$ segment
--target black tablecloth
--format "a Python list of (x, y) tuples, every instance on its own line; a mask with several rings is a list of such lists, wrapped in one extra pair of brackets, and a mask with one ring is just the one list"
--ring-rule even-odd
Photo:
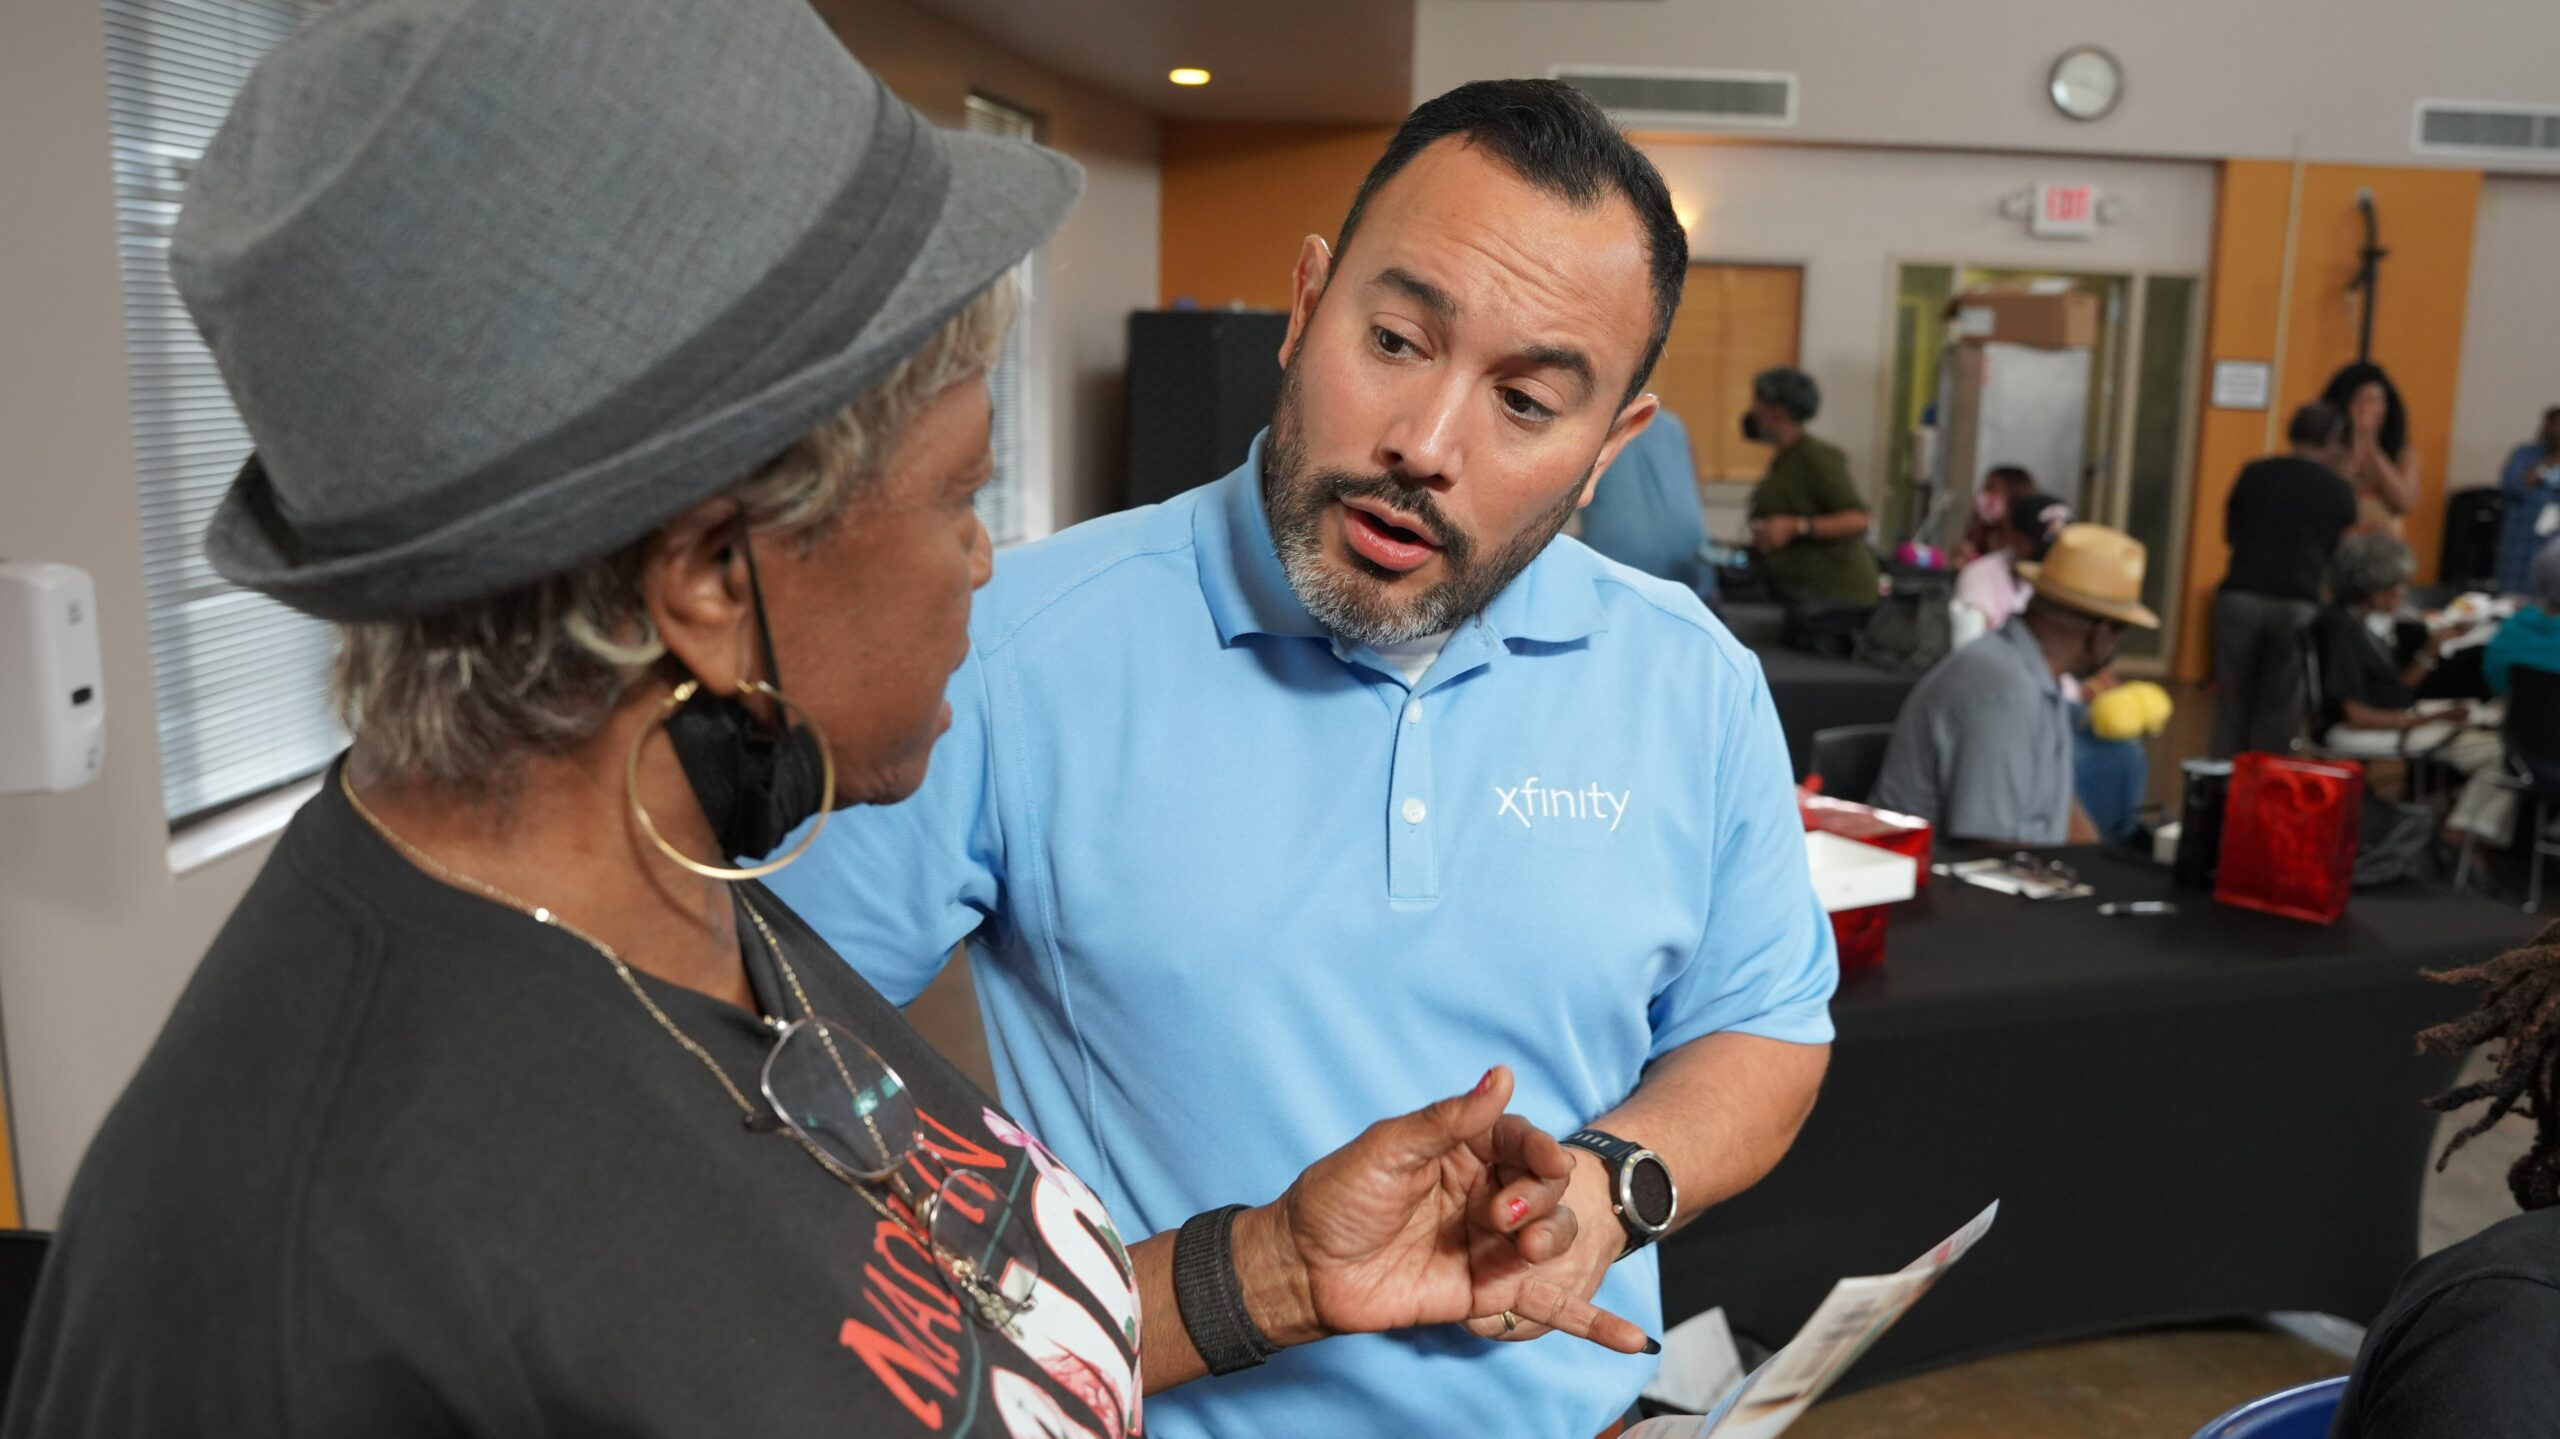
[(1778, 644), (1783, 615), (1775, 604), (1729, 604), (1719, 614), (1736, 638), (1752, 649), (1764, 668), (1798, 780), (1809, 772), (1812, 734), (1822, 729), (1840, 725), (1893, 722), (1915, 680), (1845, 660), (1827, 659), (1783, 648)]
[[(1993, 1233), (1849, 1374), (1852, 1389), (1957, 1359), (2148, 1323), (2308, 1309), (2369, 1321), (2415, 1254), (2418, 1200), (2436, 1117), (2416, 1102), (2450, 1081), (2457, 1059), (2413, 1055), (2413, 1032), (2467, 1008), (2468, 992), (2423, 981), (2418, 970), (2478, 960), (2529, 938), (2535, 921), (2510, 907), (2418, 883), (2358, 896), (2335, 927), (2237, 911), (2168, 887), (2167, 871), (2127, 858), (2071, 849), (2061, 853), (2099, 887), (2096, 899), (2030, 904), (1942, 878), (1892, 918), (1885, 967), (1846, 980), (1833, 1007), (1839, 1036), (1824, 1093), (1795, 1148), (1767, 1180), (1666, 1241), (1663, 1283), (1671, 1323), (1720, 1303), (1736, 1331), (1773, 1346), (1792, 1335), (1836, 1277), (1895, 1270), (1997, 1197), (2003, 1206)], [(2100, 899), (2160, 897), (2180, 902), (2177, 916), (2106, 918), (2094, 912)]]

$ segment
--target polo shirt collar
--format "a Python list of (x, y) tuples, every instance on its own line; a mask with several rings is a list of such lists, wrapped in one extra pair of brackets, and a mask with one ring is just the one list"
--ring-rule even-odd
[[(1195, 550), (1203, 596), (1224, 645), (1253, 634), (1332, 639), (1299, 600), (1279, 561), (1259, 491), (1267, 429), (1254, 437), (1243, 465), (1215, 483), (1195, 515)], [(1459, 625), (1450, 642), (1453, 651), (1472, 636), (1472, 644), (1499, 647), (1511, 641), (1559, 644), (1586, 638), (1607, 628), (1594, 569), (1564, 545), (1552, 543), (1480, 613)]]
[(1996, 633), (1996, 638), (2014, 648), (2024, 660), (2030, 673), (2035, 677), (2040, 690), (2057, 696), (2061, 693), (2059, 680), (2047, 660), (2039, 642), (2022, 616), (2011, 616)]

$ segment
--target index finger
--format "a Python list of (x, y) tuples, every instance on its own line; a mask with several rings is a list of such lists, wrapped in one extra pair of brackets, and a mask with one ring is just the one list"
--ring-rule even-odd
[(1660, 1352), (1660, 1344), (1631, 1321), (1596, 1305), (1547, 1280), (1532, 1277), (1524, 1281), (1510, 1309), (1519, 1319), (1540, 1324), (1622, 1353), (1651, 1354)]

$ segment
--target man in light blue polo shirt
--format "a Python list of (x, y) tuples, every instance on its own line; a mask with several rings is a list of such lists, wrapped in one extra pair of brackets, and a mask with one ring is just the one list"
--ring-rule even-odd
[[(1274, 424), (1235, 473), (1166, 504), (1093, 522), (1005, 557), (978, 602), (945, 736), (920, 794), (897, 807), (843, 812), (777, 888), (895, 1003), (913, 999), (965, 936), (1007, 1103), (1102, 1195), (1127, 1235), (1158, 1233), (1235, 1197), (1269, 1194), (1369, 1123), (1506, 1062), (1518, 1072), (1516, 1110), (1559, 1135), (1585, 1125), (1658, 1152), (1687, 1216), (1756, 1182), (1794, 1138), (1826, 1064), (1836, 957), (1810, 885), (1784, 745), (1758, 665), (1685, 589), (1608, 562), (1558, 531), (1655, 403), (1641, 392), (1677, 302), (1687, 247), (1657, 173), (1584, 97), (1552, 81), (1468, 85), (1415, 111), (1359, 193), (1336, 249), (1304, 242)], [(1333, 1339), (1152, 1399), (1147, 1428), (1159, 1436), (1596, 1435), (1624, 1414), (1652, 1364), (1506, 1317), (1463, 1327)], [(1612, 1168), (1590, 1153), (1568, 1196), (1581, 1232), (1548, 1277), (1659, 1333), (1656, 1255), (1612, 1212)]]

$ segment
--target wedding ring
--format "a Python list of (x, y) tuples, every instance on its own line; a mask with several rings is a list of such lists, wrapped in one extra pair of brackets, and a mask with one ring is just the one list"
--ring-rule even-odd
[(1514, 1332), (1520, 1323), (1512, 1310), (1507, 1309), (1501, 1313), (1501, 1334), (1507, 1336)]

